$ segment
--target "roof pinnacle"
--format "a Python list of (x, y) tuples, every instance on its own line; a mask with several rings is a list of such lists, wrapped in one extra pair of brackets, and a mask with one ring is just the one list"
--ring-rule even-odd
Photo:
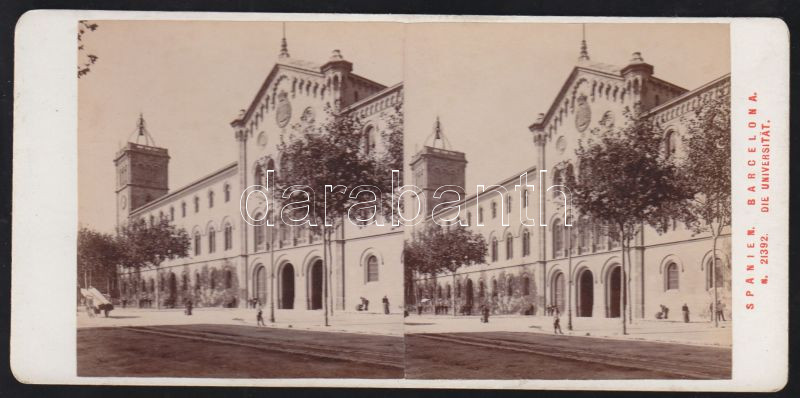
[(280, 59), (289, 58), (290, 56), (287, 43), (285, 29), (285, 21), (282, 26), (282, 33), (281, 48), (279, 56)]
[(582, 31), (581, 50), (580, 52), (579, 61), (586, 61), (590, 60), (590, 58), (588, 52), (585, 34), (585, 24), (582, 24)]

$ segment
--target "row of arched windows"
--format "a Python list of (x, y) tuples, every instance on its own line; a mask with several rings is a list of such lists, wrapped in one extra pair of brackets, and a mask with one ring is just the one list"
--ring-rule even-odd
[[(279, 249), (289, 245), (296, 246), (305, 243), (314, 243), (320, 240), (320, 236), (319, 231), (303, 226), (289, 226), (278, 223), (272, 227), (265, 225), (253, 225), (253, 245), (255, 251), (270, 250), (273, 240), (272, 233), (277, 230), (278, 238), (276, 243)], [(264, 217), (262, 213), (257, 213), (253, 218), (260, 221)], [(268, 213), (267, 219), (271, 218), (271, 213)]]
[(558, 218), (553, 221), (552, 226), (552, 258), (564, 257), (568, 254), (567, 250), (571, 250), (572, 254), (580, 254), (599, 251), (599, 250), (612, 249), (619, 247), (618, 240), (609, 234), (609, 225), (600, 223), (592, 223), (589, 218), (584, 216), (576, 220), (568, 220), (571, 226), (566, 226), (564, 222)]
[[(713, 263), (711, 258), (708, 259), (704, 267), (705, 277), (705, 287), (707, 291), (715, 287), (724, 287), (725, 275), (724, 277), (725, 267), (721, 259), (717, 256), (716, 261), (716, 272), (713, 271), (714, 269)], [(681, 270), (678, 264), (674, 262), (669, 262), (664, 269), (664, 290), (667, 291), (680, 289), (680, 279)]]
[[(229, 250), (233, 248), (233, 243), (232, 226), (230, 223), (226, 223), (223, 229), (224, 239), (224, 250)], [(207, 235), (208, 249), (208, 253), (214, 253), (216, 250), (216, 231), (214, 227), (210, 225)], [(196, 256), (202, 254), (202, 241), (200, 231), (195, 231), (194, 234), (193, 241), (194, 255)]]
[[(530, 245), (531, 240), (529, 230), (525, 229), (522, 233), (521, 246), (522, 244), (522, 256), (525, 257), (529, 256), (531, 252)], [(511, 233), (507, 233), (505, 240), (506, 259), (512, 259), (514, 256), (514, 243), (515, 239)], [(490, 244), (489, 250), (492, 262), (497, 262), (499, 259), (498, 242), (496, 237), (492, 237)]]

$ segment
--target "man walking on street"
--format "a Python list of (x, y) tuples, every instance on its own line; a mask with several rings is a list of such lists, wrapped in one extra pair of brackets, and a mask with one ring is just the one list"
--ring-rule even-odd
[(554, 316), (553, 323), (554, 330), (554, 334), (559, 334), (563, 335), (564, 334), (560, 326), (560, 314), (557, 308), (553, 311)]
[(685, 302), (683, 306), (682, 305), (682, 310), (684, 321), (685, 323), (689, 323), (690, 316), (689, 312), (689, 308), (687, 304)]
[(385, 314), (389, 314), (390, 313), (389, 308), (389, 301), (387, 296), (385, 295), (382, 300), (384, 311)]

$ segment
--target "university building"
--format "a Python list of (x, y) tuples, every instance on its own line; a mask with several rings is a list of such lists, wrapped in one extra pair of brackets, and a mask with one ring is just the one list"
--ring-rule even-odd
[[(450, 307), (453, 295), (457, 312), (477, 314), (482, 305), (488, 305), (494, 314), (515, 314), (544, 315), (546, 307), (555, 305), (565, 317), (569, 310), (575, 317), (620, 318), (620, 302), (630, 295), (628, 310), (634, 319), (653, 318), (663, 305), (669, 308), (673, 317), (680, 318), (682, 305), (688, 305), (693, 318), (710, 319), (710, 305), (714, 299), (711, 265), (713, 256), (711, 235), (695, 235), (681, 223), (670, 221), (669, 231), (661, 234), (646, 226), (631, 244), (628, 294), (621, 283), (621, 251), (619, 242), (609, 238), (608, 227), (586, 218), (571, 220), (572, 227), (565, 227), (564, 196), (552, 191), (540, 195), (539, 176), (541, 170), (546, 170), (544, 188), (562, 183), (565, 173), (577, 173), (575, 150), (581, 138), (587, 138), (595, 128), (624, 122), (623, 109), (637, 107), (665, 131), (662, 148), (670, 156), (679, 156), (682, 150), (681, 134), (685, 133), (696, 108), (709, 98), (730, 98), (730, 74), (723, 76), (690, 90), (655, 77), (653, 65), (648, 64), (637, 51), (625, 65), (619, 66), (592, 62), (584, 42), (579, 58), (549, 108), (529, 126), (532, 137), (530, 151), (537, 162), (487, 188), (485, 192), (467, 197), (455, 207), (449, 207), (433, 215), (442, 219), (459, 218), (469, 224), (470, 229), (483, 235), (488, 246), (487, 263), (461, 267), (455, 274), (444, 274), (416, 279), (413, 300), (428, 298), (433, 303)], [(428, 214), (438, 202), (432, 194), (440, 186), (450, 184), (464, 186), (468, 155), (449, 146), (437, 119), (434, 135), (411, 160), (413, 183), (425, 191), (424, 214)], [(719, 298), (725, 305), (725, 317), (730, 315), (731, 263), (730, 231), (726, 230), (718, 241), (716, 282)], [(521, 197), (514, 186), (520, 184), (520, 175), (526, 172), (537, 189)], [(522, 210), (535, 220), (534, 226), (524, 226), (520, 220)]]
[[(130, 305), (154, 306), (157, 296), (161, 306), (183, 306), (188, 298), (197, 306), (245, 307), (251, 299), (256, 299), (267, 308), (274, 306), (279, 311), (314, 311), (323, 309), (323, 260), (322, 235), (307, 228), (283, 226), (254, 226), (247, 223), (240, 212), (240, 196), (249, 185), (265, 185), (265, 170), (280, 170), (281, 156), (277, 149), (282, 135), (290, 133), (291, 126), (299, 122), (321, 123), (329, 113), (335, 117), (358, 115), (365, 127), (364, 150), (383, 151), (382, 134), (389, 118), (403, 105), (403, 84), (386, 86), (354, 73), (353, 65), (337, 49), (323, 65), (291, 58), (284, 37), (277, 61), (243, 112), (231, 124), (233, 131), (230, 144), (238, 147), (238, 159), (231, 159), (230, 164), (181, 188), (171, 190), (168, 183), (169, 149), (157, 147), (149, 139), (143, 144), (129, 142), (117, 154), (114, 161), (117, 171), (117, 224), (138, 218), (153, 221), (164, 217), (189, 233), (191, 241), (190, 257), (165, 261), (157, 270), (121, 271), (120, 292)], [(402, 305), (402, 268), (400, 263), (403, 239), (401, 227), (345, 225), (332, 237), (332, 260), (328, 270), (331, 311), (354, 311), (363, 298), (371, 301), (370, 311), (382, 311), (380, 303), (384, 296), (388, 297), (393, 313)], [(250, 209), (254, 219), (264, 218), (265, 206)], [(140, 119), (140, 132), (147, 138), (143, 123)]]

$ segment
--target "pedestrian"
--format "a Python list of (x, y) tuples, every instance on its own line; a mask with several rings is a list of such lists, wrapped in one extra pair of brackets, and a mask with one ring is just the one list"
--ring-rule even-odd
[(684, 305), (682, 307), (683, 318), (685, 323), (689, 323), (690, 319), (690, 314), (688, 305), (685, 302)]
[(388, 297), (385, 295), (382, 300), (384, 312), (385, 314), (389, 314), (390, 312), (390, 306)]
[(555, 310), (551, 312), (554, 314), (553, 323), (554, 330), (554, 334), (564, 334), (560, 326), (560, 314), (559, 312), (556, 308)]
[(669, 309), (669, 307), (665, 306), (663, 306), (663, 309), (664, 319), (668, 319)]
[(725, 321), (723, 305), (721, 301), (717, 301), (716, 316), (718, 321), (719, 320)]
[(261, 307), (259, 305), (257, 313), (257, 326), (266, 326), (266, 325), (263, 318), (263, 311)]
[(186, 302), (186, 306), (185, 313), (187, 316), (191, 316), (192, 315), (193, 303), (191, 299), (187, 299)]
[(489, 320), (490, 310), (488, 305), (484, 305), (482, 308), (482, 316), (483, 314), (482, 322), (484, 323), (488, 323)]

